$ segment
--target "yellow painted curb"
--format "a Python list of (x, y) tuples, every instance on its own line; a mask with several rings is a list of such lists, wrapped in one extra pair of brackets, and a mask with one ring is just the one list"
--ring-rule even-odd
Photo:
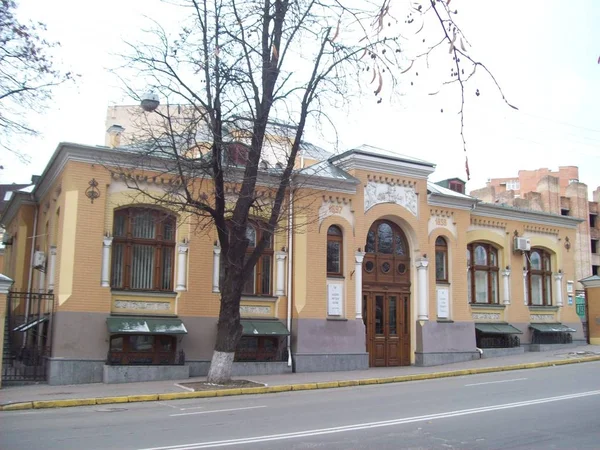
[(8, 404), (2, 406), (1, 410), (4, 411), (12, 411), (23, 410), (32, 409), (33, 407), (33, 402), (22, 402), (18, 403)]
[(305, 383), (303, 384), (297, 384), (291, 385), (292, 389), (292, 391), (307, 390), (312, 390), (317, 389), (317, 383)]
[(328, 389), (335, 388), (339, 387), (339, 382), (335, 381), (330, 381), (332, 382), (318, 382), (317, 385), (318, 389)]
[(241, 389), (241, 393), (242, 395), (247, 394), (261, 394), (268, 393), (270, 392), (267, 387), (252, 387), (248, 388), (243, 388)]
[(341, 387), (346, 387), (357, 386), (359, 385), (359, 381), (357, 380), (343, 380), (338, 382), (338, 386)]
[(97, 398), (95, 403), (99, 405), (104, 404), (123, 403), (127, 403), (129, 400), (127, 396), (117, 396), (115, 397), (107, 397)]
[(190, 392), (189, 394), (189, 398), (205, 398), (216, 397), (216, 390), (212, 390), (208, 391), (198, 391)]
[(141, 402), (154, 401), (158, 400), (158, 394), (148, 394), (144, 395), (134, 395), (128, 396), (128, 402)]
[(194, 398), (192, 394), (195, 392), (191, 392), (187, 391), (189, 392), (166, 393), (158, 395), (158, 400), (164, 401), (165, 400), (174, 400), (185, 399)]
[(373, 378), (369, 379), (363, 379), (359, 380), (359, 385), (366, 385), (377, 384), (378, 380), (377, 378)]
[(292, 390), (292, 386), (290, 385), (278, 385), (274, 386), (267, 386), (266, 388), (269, 393), (287, 392)]
[(37, 401), (33, 401), (33, 409), (57, 408), (68, 407), (96, 405), (96, 398), (90, 398), (88, 399), (73, 399), (57, 400)]
[(381, 378), (377, 379), (377, 383), (380, 384), (385, 384), (394, 382), (394, 378), (392, 377), (384, 377), (386, 378)]
[(218, 397), (231, 396), (241, 395), (242, 393), (241, 388), (236, 388), (234, 389), (222, 389), (216, 390), (216, 396)]

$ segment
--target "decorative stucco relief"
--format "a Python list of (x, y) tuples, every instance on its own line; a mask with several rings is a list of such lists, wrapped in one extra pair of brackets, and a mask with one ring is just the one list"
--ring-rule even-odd
[(449, 231), (453, 236), (457, 237), (457, 230), (456, 223), (454, 220), (454, 216), (452, 212), (446, 210), (432, 209), (430, 211), (430, 217), (428, 223), (428, 232), (429, 236), (436, 228), (443, 228)]
[(533, 322), (555, 322), (556, 320), (554, 314), (530, 314), (530, 321)]
[(368, 181), (365, 187), (364, 195), (365, 211), (366, 212), (375, 205), (383, 203), (394, 203), (405, 208), (416, 217), (418, 214), (418, 202), (415, 188), (413, 184), (400, 184), (385, 182)]
[(473, 320), (500, 320), (500, 313), (472, 313), (472, 316)]
[(271, 312), (271, 308), (268, 306), (263, 306), (245, 305), (241, 305), (240, 308), (240, 314), (252, 314), (269, 315)]
[(326, 218), (334, 215), (342, 217), (354, 227), (354, 216), (351, 199), (343, 197), (323, 196), (322, 204), (319, 209), (319, 224), (321, 224)]
[(170, 310), (170, 303), (166, 302), (155, 302), (137, 301), (115, 300), (114, 304), (114, 308), (117, 309), (150, 310), (155, 311), (166, 311)]

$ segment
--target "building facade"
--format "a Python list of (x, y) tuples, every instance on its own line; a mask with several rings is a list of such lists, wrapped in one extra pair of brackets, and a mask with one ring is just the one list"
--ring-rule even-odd
[[(580, 219), (488, 203), (427, 181), (435, 168), (434, 164), (365, 145), (297, 170), (292, 205), (245, 287), (241, 306), (244, 334), (236, 353), (234, 375), (363, 369), (376, 366), (435, 365), (527, 351), (584, 340), (573, 298), (576, 280), (574, 243)], [(124, 179), (101, 162), (129, 158), (121, 149), (63, 143), (59, 146), (32, 192), (18, 192), (10, 200), (0, 220), (11, 240), (6, 250), (5, 274), (14, 280), (13, 292), (32, 290), (52, 296), (53, 302), (35, 306), (31, 296), (10, 304), (12, 341), (47, 349), (50, 384), (129, 381), (205, 375), (208, 370), (214, 344), (219, 307), (221, 254), (213, 228), (199, 228), (195, 219), (154, 205), (149, 194), (161, 192), (170, 181), (168, 175), (139, 170), (136, 176), (143, 192), (132, 192)], [(260, 214), (255, 215), (248, 228), (249, 246), (261, 237)]]
[[(489, 180), (486, 187), (471, 191), (471, 195), (485, 202), (494, 203), (579, 218), (582, 222), (578, 225), (575, 240), (571, 244), (575, 252), (576, 279), (580, 280), (587, 277), (600, 274), (600, 221), (598, 217), (598, 205), (600, 201), (600, 187), (596, 188), (592, 195), (592, 199), (588, 202), (588, 186), (580, 181), (578, 168), (574, 166), (560, 166), (557, 172), (545, 168), (534, 170), (520, 170), (517, 177), (509, 178), (497, 178)], [(578, 281), (575, 288), (583, 296), (583, 286)]]

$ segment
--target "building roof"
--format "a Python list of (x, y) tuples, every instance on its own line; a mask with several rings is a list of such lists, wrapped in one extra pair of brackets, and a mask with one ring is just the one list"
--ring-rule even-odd
[(2, 212), (12, 197), (14, 192), (21, 191), (24, 189), (31, 188), (28, 192), (32, 191), (34, 186), (30, 183), (26, 184), (19, 184), (13, 183), (11, 184), (0, 184), (0, 213)]
[(329, 161), (336, 161), (352, 154), (359, 154), (373, 156), (377, 156), (397, 161), (432, 167), (435, 167), (435, 164), (424, 160), (401, 154), (390, 150), (384, 149), (366, 144), (364, 144), (335, 156), (331, 157)]
[(463, 199), (476, 200), (475, 197), (460, 193), (450, 189), (444, 187), (432, 182), (428, 181), (427, 186), (429, 193), (433, 193), (447, 196), (459, 198)]

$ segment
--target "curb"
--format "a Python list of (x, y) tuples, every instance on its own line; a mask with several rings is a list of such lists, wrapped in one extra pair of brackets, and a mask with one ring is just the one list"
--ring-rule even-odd
[(19, 402), (0, 405), (0, 411), (16, 411), (34, 409), (41, 409), (101, 405), (123, 403), (130, 403), (216, 397), (265, 394), (295, 391), (325, 389), (332, 389), (346, 387), (415, 381), (419, 381), (487, 373), (537, 368), (600, 361), (600, 355), (582, 358), (518, 364), (503, 366), (468, 369), (388, 377), (322, 382), (230, 389), (221, 389), (217, 390), (121, 396), (73, 399)]

